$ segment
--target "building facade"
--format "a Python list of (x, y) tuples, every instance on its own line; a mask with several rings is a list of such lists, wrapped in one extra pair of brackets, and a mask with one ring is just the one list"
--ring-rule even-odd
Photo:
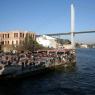
[(24, 40), (26, 36), (26, 34), (31, 35), (34, 40), (36, 40), (36, 37), (34, 32), (22, 31), (17, 30), (15, 31), (1, 32), (0, 33), (0, 43), (4, 46), (13, 45), (17, 46), (23, 43)]

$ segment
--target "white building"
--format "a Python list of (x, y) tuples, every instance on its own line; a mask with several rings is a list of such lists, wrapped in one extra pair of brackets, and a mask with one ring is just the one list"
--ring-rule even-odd
[(83, 44), (82, 43), (81, 48), (88, 48), (88, 45), (87, 44)]
[(45, 47), (56, 48), (57, 48), (58, 44), (57, 46), (56, 38), (50, 37), (51, 36), (41, 35), (43, 36), (37, 37), (36, 41), (37, 39), (37, 42)]

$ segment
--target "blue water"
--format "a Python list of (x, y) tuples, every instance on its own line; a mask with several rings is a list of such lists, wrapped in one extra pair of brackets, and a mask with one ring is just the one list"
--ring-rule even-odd
[(40, 76), (35, 78), (31, 78), (21, 81), (17, 82), (13, 83), (15, 82), (4, 83), (4, 86), (3, 83), (0, 85), (0, 95), (32, 95), (95, 95), (95, 49), (77, 49), (77, 61), (76, 65), (68, 68), (64, 68), (60, 70), (57, 70), (53, 72), (43, 75)]

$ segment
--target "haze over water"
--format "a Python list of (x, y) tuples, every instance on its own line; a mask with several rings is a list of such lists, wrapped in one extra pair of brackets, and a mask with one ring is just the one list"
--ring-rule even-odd
[(15, 83), (11, 82), (7, 83), (2, 82), (0, 85), (0, 95), (95, 95), (95, 49), (77, 49), (77, 61), (76, 65), (70, 68), (66, 68), (59, 70), (57, 70), (53, 72), (43, 75), (40, 76), (36, 78), (31, 78), (21, 81)]

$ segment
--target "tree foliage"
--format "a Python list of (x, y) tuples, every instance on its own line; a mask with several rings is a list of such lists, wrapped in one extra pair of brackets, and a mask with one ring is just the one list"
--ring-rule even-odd
[(25, 51), (26, 50), (31, 51), (35, 51), (39, 49), (42, 49), (44, 47), (40, 45), (39, 45), (37, 41), (33, 39), (31, 35), (26, 34), (25, 40), (24, 40), (22, 45)]
[(57, 38), (57, 42), (61, 44), (61, 45), (66, 44), (71, 44), (71, 41), (67, 39), (61, 39)]

